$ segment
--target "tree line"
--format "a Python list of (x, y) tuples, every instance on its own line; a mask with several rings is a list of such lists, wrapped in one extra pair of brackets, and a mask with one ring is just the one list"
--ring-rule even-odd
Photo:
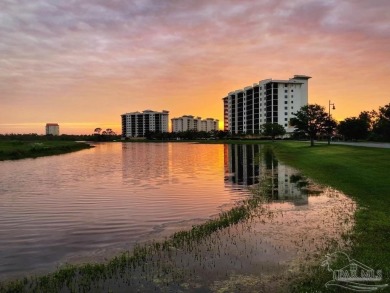
[[(377, 110), (363, 111), (356, 117), (349, 117), (339, 122), (330, 117), (323, 106), (316, 104), (311, 104), (301, 107), (300, 110), (294, 113), (295, 117), (290, 119), (290, 125), (295, 128), (294, 132), (291, 138), (300, 139), (310, 139), (312, 145), (314, 145), (314, 140), (320, 138), (334, 139), (349, 140), (365, 140), (390, 142), (390, 103), (381, 107)], [(190, 140), (213, 139), (268, 138), (273, 140), (277, 137), (283, 137), (286, 133), (285, 129), (282, 125), (275, 123), (266, 123), (261, 125), (260, 130), (255, 133), (245, 133), (233, 134), (227, 131), (219, 130), (209, 132), (192, 130), (181, 132), (170, 132), (148, 131), (145, 134), (145, 138), (151, 140)], [(121, 139), (121, 136), (116, 134), (112, 129), (103, 130), (99, 128), (95, 128), (92, 135), (62, 135), (58, 136), (48, 135), (39, 135), (35, 133), (25, 134), (0, 134), (0, 140), (12, 140), (31, 141), (35, 140), (94, 141), (113, 141)]]
[(390, 141), (390, 103), (382, 107), (379, 107), (379, 111), (363, 111), (356, 117), (349, 117), (340, 122), (339, 123), (329, 116), (324, 107), (317, 104), (311, 104), (304, 106), (296, 113), (294, 113), (295, 117), (290, 120), (290, 125), (295, 127), (294, 134), (295, 137), (308, 137), (311, 141), (311, 145), (313, 145), (315, 139), (322, 136), (326, 136), (330, 142), (330, 138), (338, 138), (344, 140), (360, 140), (383, 141)]
[[(149, 140), (191, 140), (214, 139), (232, 139), (245, 138), (247, 134), (233, 134), (228, 131), (220, 130), (213, 130), (208, 132), (204, 131), (198, 131), (194, 129), (189, 130), (180, 132), (171, 132), (149, 131), (145, 131), (145, 138)], [(266, 139), (270, 138), (274, 139), (278, 136), (283, 136), (286, 132), (283, 126), (276, 123), (266, 123), (261, 126), (260, 131), (256, 134), (256, 138), (262, 138)]]
[(94, 135), (96, 134), (88, 135), (70, 135), (64, 134), (56, 136), (52, 135), (41, 135), (34, 133), (24, 134), (20, 134), (12, 133), (10, 134), (0, 134), (0, 141), (3, 140), (27, 141), (94, 141), (99, 142), (120, 140), (122, 136), (118, 135)]

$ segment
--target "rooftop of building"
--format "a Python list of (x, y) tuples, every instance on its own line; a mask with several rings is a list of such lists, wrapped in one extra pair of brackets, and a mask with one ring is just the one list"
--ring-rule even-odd
[[(253, 83), (253, 85), (251, 86), (247, 86), (243, 88), (232, 91), (228, 93), (228, 95), (232, 95), (240, 93), (246, 91), (244, 90), (249, 90), (257, 86), (261, 86), (270, 82), (282, 83), (289, 84), (304, 84), (306, 79), (306, 81), (312, 77), (305, 75), (294, 75), (294, 77), (289, 79), (290, 80), (275, 80), (271, 78), (262, 80), (257, 83)], [(228, 97), (224, 97), (223, 99), (227, 98)]]
[(188, 115), (184, 115), (180, 117), (171, 118), (171, 122), (173, 120), (179, 120), (184, 118), (188, 118), (193, 119), (205, 121), (208, 120), (219, 121), (218, 119), (210, 118), (206, 118), (202, 120), (203, 119), (199, 116)]
[(169, 114), (169, 111), (165, 110), (160, 111), (156, 111), (148, 109), (146, 110), (145, 110), (141, 112), (140, 111), (130, 112), (123, 114), (122, 113), (122, 117), (124, 115), (131, 115), (148, 114)]

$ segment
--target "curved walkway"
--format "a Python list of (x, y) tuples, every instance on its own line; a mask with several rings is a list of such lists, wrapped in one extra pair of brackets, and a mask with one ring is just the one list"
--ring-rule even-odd
[[(366, 147), (383, 148), (390, 148), (390, 143), (385, 143), (367, 142), (346, 142), (332, 141), (331, 144), (343, 145), (356, 146)], [(326, 142), (317, 142), (320, 143), (328, 143)]]

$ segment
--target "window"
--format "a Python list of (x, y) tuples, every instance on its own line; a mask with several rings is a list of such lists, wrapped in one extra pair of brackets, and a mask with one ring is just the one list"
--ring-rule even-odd
[(288, 104), (288, 101), (285, 101), (285, 104)]
[(288, 84), (285, 84), (285, 87), (288, 87)]
[(285, 121), (288, 121), (288, 118), (285, 118)]
[(294, 92), (293, 88), (292, 90), (291, 88), (291, 92)]
[(292, 115), (295, 115), (293, 114), (295, 113), (291, 112)]
[(285, 122), (284, 126), (287, 127), (288, 126)]
[(286, 117), (288, 114), (286, 111), (285, 113)]
[(289, 107), (285, 107), (285, 110), (289, 109), (287, 108)]
[(285, 93), (288, 93), (288, 90), (286, 88)]
[(285, 95), (285, 98), (288, 98), (288, 95)]
[(293, 103), (293, 101), (290, 102)]
[(292, 105), (291, 109), (295, 108), (293, 107)]

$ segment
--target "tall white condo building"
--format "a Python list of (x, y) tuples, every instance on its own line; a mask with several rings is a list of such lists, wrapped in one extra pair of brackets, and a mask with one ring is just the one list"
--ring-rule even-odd
[(296, 75), (288, 80), (278, 80), (266, 79), (247, 87), (230, 92), (223, 98), (224, 110), (224, 129), (234, 134), (243, 133), (252, 134), (259, 133), (261, 125), (268, 122), (273, 123), (277, 123), (284, 126), (287, 133), (293, 132), (294, 128), (288, 124), (290, 120), (301, 107), (308, 104), (308, 81), (311, 77), (303, 75)]

